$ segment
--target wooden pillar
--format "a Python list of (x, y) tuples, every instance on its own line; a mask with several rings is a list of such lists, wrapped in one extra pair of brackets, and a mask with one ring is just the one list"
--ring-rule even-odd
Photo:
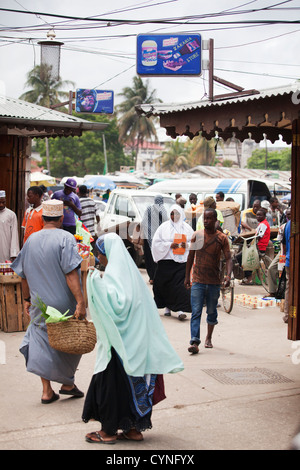
[(21, 225), (25, 210), (25, 203), (26, 189), (25, 184), (26, 162), (26, 150), (29, 138), (11, 135), (2, 135), (0, 138), (0, 189), (6, 191), (6, 206), (17, 214), (20, 240), (21, 242)]
[(291, 191), (292, 195), (291, 202), (291, 227), (290, 250), (290, 279), (289, 302), (288, 336), (288, 339), (295, 341), (300, 339), (300, 297), (299, 293), (300, 287), (300, 236), (299, 232), (300, 228), (300, 147), (300, 119), (293, 121), (292, 161), (292, 178)]

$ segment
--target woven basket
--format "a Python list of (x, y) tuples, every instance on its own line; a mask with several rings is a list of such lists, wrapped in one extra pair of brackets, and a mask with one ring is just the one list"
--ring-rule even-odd
[(95, 347), (97, 340), (95, 327), (93, 323), (86, 320), (80, 320), (73, 318), (71, 320), (55, 323), (48, 323), (47, 328), (49, 343), (52, 348), (65, 353), (74, 354), (85, 354), (91, 352)]

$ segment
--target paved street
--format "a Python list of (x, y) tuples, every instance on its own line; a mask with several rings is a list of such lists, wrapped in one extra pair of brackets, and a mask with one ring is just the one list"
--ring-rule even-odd
[[(219, 321), (213, 339), (214, 349), (206, 349), (201, 345), (200, 354), (192, 356), (187, 351), (189, 336), (189, 318), (180, 323), (175, 316), (167, 317), (160, 311), (162, 321), (172, 344), (184, 362), (185, 368), (181, 373), (165, 376), (166, 399), (153, 408), (153, 428), (145, 433), (143, 443), (123, 442), (110, 446), (85, 443), (84, 434), (101, 428), (97, 422), (82, 423), (81, 418), (83, 399), (63, 398), (47, 406), (40, 404), (41, 390), (40, 378), (26, 372), (23, 358), (18, 349), (24, 333), (0, 333), (1, 346), (6, 348), (6, 364), (0, 364), (0, 450), (7, 450), (61, 450), (107, 450), (115, 452), (136, 449), (154, 451), (233, 449), (254, 450), (289, 449), (293, 437), (300, 423), (299, 413), (300, 395), (300, 342), (294, 343), (287, 339), (287, 326), (283, 322), (279, 307), (268, 307), (260, 309), (251, 309), (235, 305), (230, 316), (219, 308)], [(82, 357), (75, 381), (79, 388), (86, 392), (92, 375), (96, 355), (95, 351)], [(260, 286), (236, 286), (236, 292), (254, 295), (265, 295)], [(206, 325), (202, 317), (201, 340), (204, 345)], [(146, 281), (145, 270), (141, 270)]]

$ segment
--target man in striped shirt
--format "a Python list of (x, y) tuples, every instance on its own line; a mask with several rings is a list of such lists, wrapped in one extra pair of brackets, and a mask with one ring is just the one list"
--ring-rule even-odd
[(94, 200), (88, 196), (88, 191), (86, 185), (81, 185), (79, 188), (79, 196), (80, 204), (82, 209), (82, 213), (80, 219), (85, 226), (89, 231), (94, 239), (97, 238), (95, 230), (95, 219), (98, 224), (100, 222), (100, 218), (98, 214), (97, 215), (96, 205)]

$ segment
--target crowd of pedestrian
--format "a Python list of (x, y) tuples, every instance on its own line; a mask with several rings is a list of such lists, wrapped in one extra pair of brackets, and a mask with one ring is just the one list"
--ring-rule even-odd
[[(165, 398), (163, 374), (182, 371), (184, 365), (168, 340), (157, 309), (164, 309), (164, 315), (171, 316), (173, 311), (181, 322), (191, 313), (188, 353), (199, 353), (201, 316), (205, 305), (207, 329), (204, 348), (213, 348), (212, 337), (214, 329), (218, 322), (218, 302), (221, 284), (220, 271), (221, 259), (225, 258), (226, 276), (223, 280), (225, 286), (229, 285), (232, 271), (232, 260), (229, 240), (222, 228), (224, 221), (221, 211), (217, 210), (216, 202), (224, 200), (224, 193), (204, 199), (202, 216), (187, 222), (184, 209), (187, 202), (180, 194), (176, 195), (176, 201), (167, 214), (161, 195), (156, 197), (153, 204), (147, 208), (141, 223), (141, 230), (144, 243), (145, 266), (152, 286), (152, 294), (119, 236), (115, 234), (107, 234), (97, 239), (94, 223), (99, 222), (94, 200), (89, 196), (86, 186), (79, 186), (78, 196), (76, 180), (69, 177), (62, 190), (56, 191), (49, 199), (41, 187), (30, 187), (27, 192), (28, 205), (22, 223), (23, 230), (20, 248), (16, 215), (6, 207), (6, 191), (0, 191), (0, 220), (3, 234), (0, 243), (0, 261), (10, 260), (14, 271), (21, 277), (25, 309), (31, 320), (20, 347), (25, 359), (27, 370), (40, 377), (42, 387), (41, 404), (49, 404), (59, 399), (60, 394), (80, 398), (85, 395), (75, 385), (75, 375), (81, 356), (68, 354), (54, 350), (49, 344), (45, 320), (41, 315), (40, 300), (63, 313), (67, 310), (78, 319), (85, 319), (87, 314), (80, 277), (81, 260), (75, 238), (76, 222), (79, 218), (93, 238), (104, 272), (94, 270), (90, 272), (87, 281), (90, 314), (97, 330), (98, 346), (95, 368), (85, 400), (82, 417), (85, 422), (93, 419), (101, 423), (102, 428), (86, 436), (87, 442), (113, 444), (119, 439), (138, 441), (143, 439), (142, 432), (152, 427), (151, 418), (153, 405)], [(273, 198), (265, 208), (259, 199), (255, 200), (251, 208), (242, 212), (239, 229), (241, 233), (254, 229), (259, 253), (264, 255), (270, 241), (270, 227), (280, 227), (281, 241), (285, 248), (287, 288), (288, 293), (289, 265), (290, 211), (280, 207), (277, 199)], [(274, 292), (276, 283), (275, 260), (269, 277)], [(190, 194), (189, 204), (197, 205), (197, 195)], [(62, 384), (58, 395), (53, 388), (53, 381)], [(251, 283), (251, 273), (245, 272), (245, 284)]]

